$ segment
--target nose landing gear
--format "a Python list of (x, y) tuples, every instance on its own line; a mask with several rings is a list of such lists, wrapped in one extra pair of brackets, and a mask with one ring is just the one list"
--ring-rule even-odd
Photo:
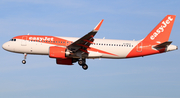
[(21, 63), (26, 64), (26, 58), (27, 54), (25, 52), (24, 55), (24, 60), (21, 61), (23, 62)]
[(26, 60), (22, 60), (22, 63), (25, 64), (26, 64)]

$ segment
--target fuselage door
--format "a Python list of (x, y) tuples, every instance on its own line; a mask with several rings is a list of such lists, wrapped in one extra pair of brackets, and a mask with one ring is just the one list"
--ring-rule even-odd
[(142, 44), (144, 43), (140, 42), (137, 46), (137, 50), (135, 51), (139, 52), (142, 52)]
[(24, 36), (22, 37), (21, 46), (26, 46), (27, 42), (27, 36)]

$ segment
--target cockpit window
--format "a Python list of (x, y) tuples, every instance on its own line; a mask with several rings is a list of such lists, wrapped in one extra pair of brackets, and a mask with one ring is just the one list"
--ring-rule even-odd
[(16, 41), (16, 39), (10, 39), (10, 41)]

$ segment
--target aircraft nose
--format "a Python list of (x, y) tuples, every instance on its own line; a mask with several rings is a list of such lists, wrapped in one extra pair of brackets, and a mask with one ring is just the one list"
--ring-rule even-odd
[(3, 49), (6, 50), (7, 50), (8, 46), (7, 42), (6, 44), (5, 42), (2, 46)]

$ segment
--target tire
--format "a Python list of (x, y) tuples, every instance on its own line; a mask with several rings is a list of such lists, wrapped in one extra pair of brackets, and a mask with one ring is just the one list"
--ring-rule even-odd
[(85, 63), (83, 66), (82, 64), (82, 68), (85, 70), (89, 69), (88, 68), (88, 67)]
[(22, 63), (25, 64), (26, 64), (26, 60), (22, 60)]
[(80, 61), (79, 59), (78, 64), (82, 66), (83, 65), (85, 64), (85, 61), (81, 60)]

